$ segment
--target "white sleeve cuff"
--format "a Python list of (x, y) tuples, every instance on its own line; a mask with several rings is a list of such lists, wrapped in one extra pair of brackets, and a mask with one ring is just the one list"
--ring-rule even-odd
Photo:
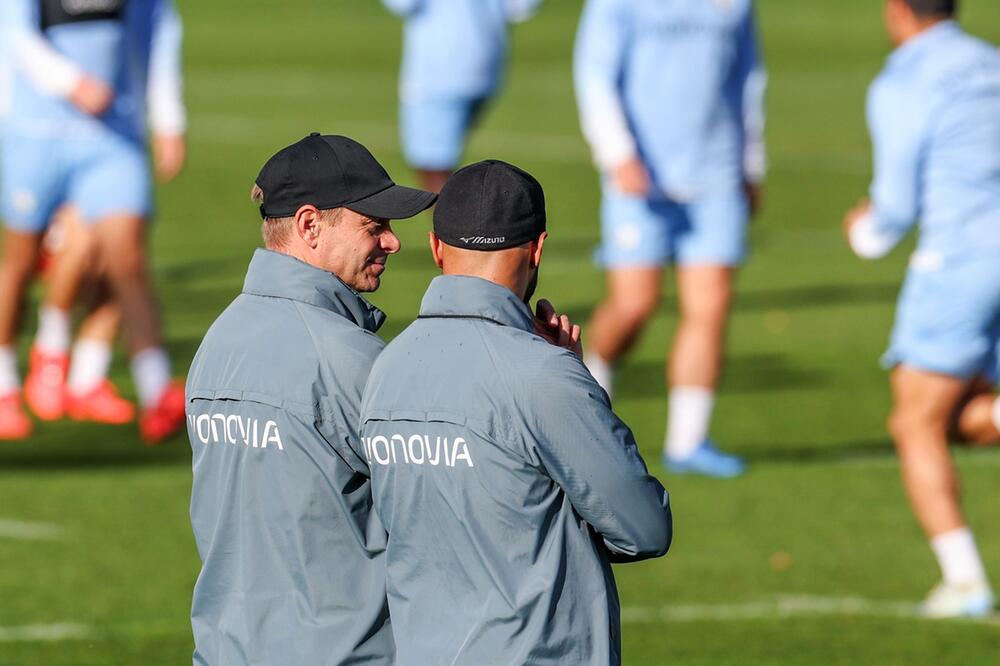
[(850, 246), (858, 257), (871, 260), (884, 257), (892, 250), (896, 243), (897, 239), (878, 230), (875, 225), (875, 217), (870, 210), (859, 218), (850, 229), (848, 234)]
[(18, 54), (17, 63), (28, 79), (40, 90), (50, 95), (65, 98), (71, 94), (83, 75), (82, 71), (77, 65), (54, 50), (42, 37), (32, 34), (22, 34), (15, 48)]
[(173, 86), (150, 86), (148, 93), (147, 103), (149, 108), (149, 116), (150, 128), (154, 134), (161, 135), (176, 136), (183, 135), (187, 128), (187, 116), (185, 107), (179, 97), (177, 88)]
[(582, 131), (591, 146), (595, 164), (603, 171), (609, 171), (635, 156), (638, 151), (616, 92), (602, 81), (592, 80), (582, 87), (580, 97)]
[(507, 0), (506, 7), (506, 13), (508, 21), (512, 23), (519, 23), (524, 22), (531, 18), (535, 13), (538, 7), (538, 3), (532, 0)]
[(766, 152), (763, 142), (759, 143), (748, 143), (745, 148), (744, 153), (744, 176), (747, 181), (752, 184), (757, 184), (761, 183), (765, 180), (767, 169), (767, 159)]

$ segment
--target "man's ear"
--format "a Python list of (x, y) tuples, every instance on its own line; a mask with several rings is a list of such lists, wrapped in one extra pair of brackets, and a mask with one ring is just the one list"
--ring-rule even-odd
[(314, 206), (308, 204), (300, 207), (295, 214), (295, 230), (298, 235), (306, 245), (312, 249), (317, 248), (321, 223), (319, 210)]
[(433, 259), (438, 268), (443, 270), (443, 244), (433, 231), (428, 232), (429, 243)]
[(530, 268), (538, 268), (540, 265), (544, 243), (548, 235), (547, 232), (542, 232), (536, 241), (533, 241), (530, 247)]

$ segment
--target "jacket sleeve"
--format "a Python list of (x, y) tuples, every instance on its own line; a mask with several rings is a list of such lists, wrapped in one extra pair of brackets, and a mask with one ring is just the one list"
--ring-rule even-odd
[(73, 62), (55, 50), (41, 32), (37, 3), (26, 0), (3, 0), (0, 5), (0, 37), (8, 46), (12, 64), (39, 90), (49, 95), (63, 98), (68, 97), (83, 75), (82, 70)]
[(603, 171), (608, 171), (637, 155), (637, 148), (628, 123), (619, 89), (629, 36), (629, 5), (621, 0), (588, 0), (583, 12), (577, 36), (574, 54), (574, 81), (582, 131), (591, 148), (595, 164)]
[(737, 29), (736, 44), (736, 57), (732, 74), (728, 83), (728, 94), (741, 122), (743, 141), (743, 172), (746, 180), (755, 183), (763, 181), (767, 166), (764, 138), (765, 116), (765, 94), (767, 78), (760, 51), (758, 32), (753, 5), (749, 3), (746, 14)]
[(147, 101), (151, 129), (157, 134), (174, 135), (184, 134), (186, 128), (186, 110), (183, 102), (182, 63), (182, 48), (183, 30), (180, 18), (175, 8), (173, 0), (161, 0), (156, 8), (153, 20), (150, 49), (149, 78), (147, 86)]
[(867, 113), (874, 154), (874, 178), (870, 191), (872, 214), (869, 223), (871, 234), (881, 239), (885, 253), (895, 246), (917, 222), (920, 210), (920, 170), (923, 151), (924, 118), (920, 111), (922, 104), (911, 104), (904, 90), (884, 75), (873, 84), (868, 96)]
[(533, 442), (534, 452), (545, 471), (565, 492), (577, 513), (600, 535), (614, 562), (636, 561), (662, 555), (669, 549), (672, 536), (672, 518), (668, 495), (658, 480), (650, 475), (638, 451), (631, 431), (612, 411), (607, 396), (578, 359), (567, 353), (553, 358), (542, 366), (526, 392), (531, 400), (522, 407), (527, 416), (528, 441)]

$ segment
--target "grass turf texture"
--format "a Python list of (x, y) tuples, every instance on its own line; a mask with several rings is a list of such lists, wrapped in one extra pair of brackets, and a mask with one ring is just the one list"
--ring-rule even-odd
[[(869, 171), (868, 142), (863, 123), (863, 92), (888, 51), (874, 0), (763, 0), (758, 4), (770, 73), (768, 138), (772, 163), (763, 215), (753, 224), (753, 258), (741, 277), (730, 336), (730, 358), (713, 430), (721, 444), (750, 458), (750, 475), (732, 482), (667, 477), (658, 464), (665, 412), (662, 358), (675, 322), (669, 279), (662, 311), (620, 372), (617, 409), (633, 428), (647, 460), (672, 492), (676, 521), (675, 547), (665, 559), (616, 569), (627, 621), (623, 627), (625, 664), (992, 664), (1000, 648), (1000, 626), (962, 622), (931, 623), (882, 611), (755, 613), (745, 605), (795, 596), (916, 602), (937, 579), (936, 566), (904, 500), (883, 420), (889, 405), (885, 374), (878, 367), (906, 258), (904, 249), (875, 265), (852, 259), (840, 236), (841, 213), (865, 192)], [(186, 23), (187, 96), (191, 115), (189, 168), (178, 182), (163, 191), (154, 235), (155, 271), (166, 314), (168, 344), (183, 371), (208, 325), (239, 290), (247, 261), (258, 241), (259, 219), (246, 194), (258, 168), (273, 151), (315, 129), (351, 135), (369, 146), (400, 181), (410, 182), (400, 156), (395, 126), (400, 24), (373, 0), (260, 2), (179, 0)], [(65, 423), (40, 425), (32, 441), (0, 446), (0, 519), (56, 524), (64, 530), (58, 539), (39, 541), (0, 539), (0, 665), (188, 664), (192, 647), (187, 611), (198, 564), (187, 517), (190, 480), (188, 443), (182, 438), (154, 451), (141, 446), (132, 430)], [(539, 291), (583, 322), (602, 292), (602, 276), (589, 260), (597, 238), (597, 180), (577, 128), (570, 78), (570, 54), (580, 2), (550, 0), (534, 20), (516, 30), (508, 85), (475, 134), (467, 158), (504, 158), (532, 171), (546, 187), (552, 230)], [(396, 225), (404, 244), (373, 301), (391, 314), (383, 333), (389, 339), (415, 316), (422, 289), (435, 272), (425, 245), (426, 216)], [(1000, 582), (1000, 534), (996, 529), (1000, 454), (961, 453), (967, 510), (989, 568)], [(1000, 43), (1000, 17), (992, 0), (967, 0), (963, 19), (969, 30)], [(85, 635), (61, 640), (15, 640), (8, 628), (69, 622), (84, 625)], [(125, 364), (117, 362), (114, 380), (128, 387)]]

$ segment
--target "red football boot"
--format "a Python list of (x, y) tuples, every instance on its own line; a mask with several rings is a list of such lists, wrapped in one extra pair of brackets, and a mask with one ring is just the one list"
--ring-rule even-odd
[(106, 424), (120, 425), (132, 422), (135, 418), (135, 406), (129, 401), (121, 397), (112, 383), (105, 379), (96, 387), (88, 392), (81, 394), (76, 394), (71, 390), (67, 390), (66, 397), (66, 411), (69, 418), (78, 421), (88, 421)]
[(24, 388), (25, 399), (29, 407), (40, 420), (53, 421), (63, 417), (65, 410), (65, 385), (70, 359), (67, 353), (48, 353), (34, 347), (30, 353), (29, 371)]
[(0, 396), (0, 440), (18, 440), (27, 438), (32, 433), (33, 425), (22, 404), (20, 391), (13, 391)]
[(177, 432), (185, 425), (185, 395), (183, 382), (173, 381), (167, 388), (156, 405), (143, 410), (139, 422), (140, 435), (147, 445), (153, 446), (159, 444)]

